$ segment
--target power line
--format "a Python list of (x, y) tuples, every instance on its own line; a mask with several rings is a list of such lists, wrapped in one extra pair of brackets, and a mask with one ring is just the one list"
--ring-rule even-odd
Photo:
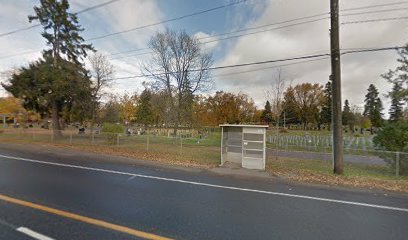
[(322, 57), (322, 58), (307, 60), (293, 63), (277, 65), (272, 66), (268, 67), (259, 68), (245, 71), (235, 72), (223, 74), (214, 75), (213, 77), (221, 77), (226, 76), (243, 74), (248, 73), (254, 72), (271, 69), (283, 67), (288, 66), (301, 64), (306, 63), (319, 61), (329, 59), (329, 57)]
[(211, 8), (204, 10), (199, 11), (188, 14), (173, 18), (154, 23), (146, 25), (136, 27), (121, 31), (115, 32), (109, 34), (103, 35), (100, 36), (87, 39), (85, 40), (88, 41), (97, 40), (117, 35), (134, 31), (162, 24), (183, 19), (194, 16), (199, 15), (213, 11), (233, 6), (249, 1), (247, 0), (242, 0), (240, 1), (235, 1), (231, 3)]
[(395, 8), (393, 9), (376, 10), (374, 11), (360, 12), (352, 13), (340, 14), (340, 16), (349, 16), (358, 15), (367, 14), (382, 13), (387, 12), (402, 11), (406, 11), (408, 8)]
[(119, 0), (113, 0), (109, 1), (99, 4), (86, 8), (77, 12), (76, 13), (76, 14), (80, 14), (86, 12), (102, 7), (113, 3), (116, 2), (121, 1)]
[[(188, 72), (195, 72), (213, 70), (218, 70), (223, 69), (243, 67), (248, 66), (261, 65), (270, 63), (283, 62), (299, 60), (312, 59), (317, 59), (321, 60), (326, 59), (331, 55), (328, 52), (323, 54), (319, 54), (288, 58), (272, 60), (254, 62), (220, 66), (212, 67), (201, 69), (193, 69)], [(347, 54), (360, 53), (371, 52), (382, 51), (393, 50), (397, 50), (406, 47), (400, 46), (392, 47), (377, 48), (358, 50), (343, 52), (342, 55)], [(147, 77), (155, 77), (168, 74), (173, 74), (178, 72), (176, 71), (172, 71), (170, 72), (166, 72), (147, 74), (136, 75), (124, 77), (113, 78), (110, 80), (116, 80), (129, 79)]]
[[(236, 5), (247, 1), (248, 0), (244, 0), (236, 2), (235, 2), (217, 7), (201, 11), (196, 12), (182, 16), (170, 19), (155, 23), (138, 27), (132, 28), (130, 29), (117, 32), (92, 38), (87, 39), (87, 41), (95, 40), (104, 38), (116, 35), (133, 31), (137, 30), (154, 26), (165, 23), (178, 20), (189, 17), (205, 13), (223, 8), (224, 8)], [(408, 3), (408, 1), (404, 1), (402, 2), (390, 3), (388, 4), (372, 5), (360, 7), (345, 9), (341, 10), (344, 11), (348, 11), (379, 7), (396, 5), (400, 4), (404, 4)], [(288, 22), (309, 18), (314, 16), (308, 16), (310, 17), (306, 17), (297, 19), (289, 20)], [(313, 17), (315, 17), (324, 15), (328, 15), (330, 13), (321, 13), (323, 14), (318, 14)], [(286, 21), (282, 22), (281, 23), (286, 23), (284, 22)], [(361, 13), (359, 14), (363, 14), (365, 13)]]
[[(190, 72), (195, 72), (213, 70), (217, 70), (224, 69), (241, 67), (257, 65), (261, 65), (271, 63), (290, 61), (308, 59), (316, 58), (325, 56), (329, 56), (329, 54), (319, 54), (315, 55), (311, 55), (296, 57), (281, 59), (263, 61), (247, 63), (236, 64), (232, 65), (228, 65), (212, 67), (201, 69), (194, 69), (188, 71)], [(112, 78), (112, 80), (127, 79), (135, 78), (148, 77), (154, 77), (162, 75), (171, 74), (177, 73), (177, 71), (173, 71), (171, 72), (167, 72), (157, 73), (147, 74), (137, 75), (125, 77)]]
[[(252, 30), (254, 30), (270, 26), (299, 21), (299, 20), (312, 19), (320, 16), (324, 16), (330, 13), (322, 13), (309, 16), (296, 18), (278, 22), (276, 22), (259, 26), (240, 29), (237, 30), (199, 38), (199, 40), (222, 36)], [(319, 21), (324, 20), (329, 18), (330, 17), (323, 18), (291, 24), (275, 28), (269, 29), (237, 35), (232, 36), (213, 40), (202, 43), (205, 44), (213, 42), (226, 40), (259, 33), (281, 29), (285, 28)], [(402, 2), (387, 4), (375, 5), (353, 8), (345, 9), (342, 11), (347, 11), (385, 6), (408, 3), (408, 1)], [(388, 9), (386, 10), (373, 11), (365, 12), (360, 12), (356, 13), (344, 14), (345, 16), (366, 14), (383, 11), (396, 11), (401, 9)], [(144, 50), (148, 50), (150, 48), (142, 48), (138, 49), (130, 50), (125, 51), (117, 52), (110, 55), (111, 56), (119, 55), (125, 53), (136, 52)], [(153, 52), (147, 52), (145, 53), (140, 53), (131, 55), (123, 56), (116, 57), (111, 59), (119, 59), (149, 54)], [(113, 0), (83, 10), (84, 11), (88, 11), (97, 7), (100, 7), (119, 0)], [(32, 51), (0, 57), (0, 59), (10, 57), (32, 53), (39, 51)], [(368, 20), (348, 22), (342, 23), (344, 24), (359, 23), (377, 21), (381, 20), (372, 19), (374, 20)], [(226, 5), (221, 6), (211, 9), (226, 7), (232, 4), (237, 4), (245, 1), (241, 1), (239, 2), (233, 3)], [(199, 14), (197, 12), (188, 15)], [(390, 19), (384, 19), (380, 21), (390, 20)], [(397, 18), (391, 18), (393, 20), (397, 20)], [(147, 27), (146, 25), (141, 27)], [(210, 9), (204, 10), (209, 11)], [(184, 17), (189, 16), (185, 15)]]
[[(0, 34), (0, 37), (2, 37), (14, 34), (20, 32), (35, 28), (39, 26), (41, 26), (41, 24), (36, 24), (34, 25), (33, 25), (26, 27), (14, 30), (9, 32), (3, 33)], [(78, 14), (79, 14), (93, 10), (97, 8), (116, 2), (121, 0), (111, 0), (97, 5), (86, 8), (75, 13)]]
[(201, 43), (204, 44), (220, 41), (236, 38), (245, 36), (252, 35), (260, 33), (267, 32), (275, 30), (282, 29), (295, 26), (316, 22), (329, 19), (329, 17), (324, 17), (326, 18), (323, 18), (312, 20), (307, 21), (293, 24), (283, 26), (270, 29), (262, 30), (248, 33), (244, 34), (236, 35), (228, 37), (217, 39)]
[(344, 22), (340, 24), (342, 25), (355, 24), (366, 23), (377, 22), (392, 21), (396, 21), (401, 20), (408, 19), (408, 16), (403, 16), (401, 17), (388, 18), (376, 19), (370, 19), (366, 20), (354, 21)]
[(390, 47), (374, 48), (369, 48), (356, 50), (352, 50), (344, 52), (341, 54), (344, 55), (353, 53), (357, 53), (374, 52), (382, 51), (393, 50), (397, 50), (406, 48), (402, 46), (401, 46), (398, 46), (394, 47)]
[(39, 26), (41, 26), (41, 24), (37, 24), (27, 27), (22, 28), (8, 32), (0, 34), (0, 37), (9, 36), (7, 35), (12, 35), (12, 34), (24, 31), (35, 28)]
[[(330, 13), (320, 13), (322, 14), (317, 14), (309, 16), (292, 19), (278, 22), (271, 23), (255, 27), (251, 27), (247, 28), (239, 29), (235, 31), (228, 32), (214, 35), (201, 38), (198, 40), (209, 38), (216, 37), (224, 35), (228, 35), (234, 33), (242, 32), (244, 31), (253, 30), (266, 27), (288, 23), (292, 22), (296, 22), (296, 21), (308, 19), (317, 17), (324, 16), (328, 15)], [(325, 17), (324, 19), (326, 19)]]
[[(236, 33), (259, 29), (270, 26), (299, 21), (299, 20), (303, 20), (327, 15), (330, 13), (320, 13), (322, 14), (317, 14), (309, 16), (292, 19), (279, 22), (276, 22), (259, 26), (240, 29), (233, 31), (217, 34), (200, 38), (197, 40), (202, 40)], [(250, 35), (281, 29), (305, 24), (310, 23), (321, 21), (331, 17), (326, 17), (324, 18), (316, 19), (297, 23), (278, 27), (276, 28), (269, 29), (237, 35), (232, 36), (223, 38), (211, 40), (212, 41), (203, 42), (200, 44), (204, 44), (226, 40), (240, 37)], [(401, 9), (392, 9), (373, 11), (345, 14), (341, 16), (359, 15), (375, 13), (380, 12), (384, 12), (399, 11), (407, 8), (403, 8)], [(120, 59), (137, 56), (149, 54), (153, 53), (151, 50), (150, 52), (135, 54), (113, 58), (111, 59)], [(138, 49), (127, 51), (123, 51), (111, 55), (121, 54), (129, 52), (147, 50), (150, 48), (143, 48), (142, 49)], [(356, 9), (361, 9), (360, 7)]]
[[(202, 42), (199, 44), (206, 44), (230, 39), (250, 35), (266, 32), (285, 28), (290, 27), (311, 23), (327, 19), (329, 19), (329, 17), (325, 17), (327, 18), (323, 18), (292, 24), (283, 26), (270, 29), (263, 30), (244, 34), (236, 35), (228, 37), (217, 39), (211, 40), (206, 42)], [(304, 19), (319, 16), (322, 14), (318, 14), (320, 15), (315, 15), (307, 17), (299, 18), (291, 20), (275, 23), (264, 25), (257, 27), (253, 27), (225, 33), (218, 34), (210, 36), (199, 38), (197, 39), (199, 40), (211, 38), (220, 36), (227, 35), (240, 32), (262, 28), (266, 26), (269, 26), (276, 25), (288, 22), (298, 21), (300, 19)], [(120, 59), (129, 57), (133, 57), (142, 55), (151, 54), (154, 52), (150, 51), (149, 52), (134, 54), (130, 55), (111, 58), (111, 60), (116, 59)], [(146, 50), (150, 48), (143, 48), (141, 49), (131, 50), (133, 51), (137, 51)], [(126, 52), (121, 52), (124, 53)]]
[(148, 47), (144, 48), (134, 49), (131, 50), (123, 51), (112, 53), (108, 56), (113, 56), (123, 54), (132, 52), (136, 52), (145, 50), (149, 50), (151, 48), (147, 48)]
[[(249, 1), (247, 0), (240, 0), (242, 1), (238, 1), (212, 8), (200, 11), (185, 15), (170, 19), (147, 25), (141, 26), (134, 28), (109, 34), (96, 37), (85, 40), (88, 41), (100, 39), (116, 35), (133, 31), (158, 25), (169, 22), (179, 20), (190, 17), (206, 13), (220, 9), (229, 7), (243, 3)], [(101, 7), (106, 5), (121, 0), (112, 0), (80, 11), (77, 13), (81, 13), (92, 10), (96, 8)], [(11, 32), (0, 34), (0, 37), (13, 34), (14, 33), (24, 31), (41, 25), (37, 24), (32, 26), (22, 29), (15, 30)], [(124, 53), (125, 52), (120, 52), (110, 55), (116, 55)], [(130, 50), (133, 51), (137, 51), (146, 50), (144, 49), (138, 49), (134, 50)], [(20, 55), (24, 55), (28, 53), (23, 53)]]
[(351, 11), (365, 9), (375, 8), (380, 7), (392, 6), (404, 4), (408, 4), (408, 1), (402, 1), (398, 2), (384, 4), (372, 5), (358, 7), (342, 9), (341, 8), (340, 12)]

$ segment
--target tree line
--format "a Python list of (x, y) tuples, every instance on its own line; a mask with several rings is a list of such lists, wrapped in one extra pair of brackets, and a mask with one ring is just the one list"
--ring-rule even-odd
[[(267, 101), (261, 115), (262, 122), (269, 124), (280, 122), (279, 126), (290, 127), (294, 125), (300, 126), (304, 129), (330, 129), (332, 118), (332, 83), (330, 79), (324, 86), (319, 84), (307, 83), (298, 84), (294, 86), (290, 86), (282, 93), (282, 97), (278, 98), (276, 94), (272, 94), (271, 100)], [(354, 132), (357, 126), (364, 129), (368, 129), (372, 130), (384, 127), (387, 121), (384, 117), (384, 107), (378, 89), (374, 84), (369, 84), (365, 97), (363, 110), (351, 103), (346, 99), (344, 102), (342, 114), (342, 121), (347, 130)], [(391, 105), (388, 111), (389, 115), (388, 121), (391, 123), (408, 120), (408, 80), (407, 76), (408, 68), (408, 45), (398, 52), (400, 57), (397, 61), (402, 64), (394, 70), (390, 70), (381, 77), (393, 85), (386, 96), (391, 100)], [(275, 106), (282, 106), (280, 109)], [(281, 80), (274, 80), (278, 82)]]
[[(331, 117), (331, 80), (324, 86), (317, 84), (305, 83), (287, 87), (281, 70), (271, 77), (272, 84), (270, 90), (264, 93), (268, 100), (263, 110), (257, 109), (251, 97), (244, 93), (234, 93), (219, 91), (211, 95), (207, 92), (213, 88), (213, 81), (210, 70), (213, 60), (211, 54), (202, 49), (198, 39), (189, 35), (184, 31), (175, 31), (167, 29), (152, 36), (148, 44), (153, 53), (151, 59), (141, 64), (142, 75), (151, 79), (143, 84), (145, 89), (139, 94), (126, 94), (122, 96), (109, 95), (108, 91), (114, 80), (115, 70), (107, 57), (97, 52), (93, 45), (86, 43), (80, 34), (85, 30), (80, 26), (76, 13), (69, 13), (69, 0), (42, 0), (38, 6), (34, 6), (34, 15), (28, 17), (29, 21), (38, 21), (43, 27), (42, 36), (46, 39), (47, 48), (43, 50), (41, 58), (16, 70), (7, 83), (1, 85), (16, 98), (20, 99), (24, 108), (39, 115), (39, 119), (45, 119), (44, 124), (48, 124), (48, 119), (52, 119), (53, 137), (59, 137), (65, 124), (74, 122), (89, 123), (92, 129), (95, 124), (106, 122), (131, 124), (136, 123), (144, 126), (167, 127), (173, 128), (175, 135), (180, 127), (216, 126), (222, 123), (263, 123), (289, 127), (297, 125), (305, 129), (330, 129)], [(357, 125), (366, 128), (379, 128), (384, 124), (382, 103), (377, 88), (371, 84), (365, 97), (365, 104), (363, 112), (346, 99), (343, 111), (343, 122), (352, 132)], [(399, 52), (401, 66), (381, 76), (394, 85), (388, 95), (391, 99), (390, 121), (398, 121), (407, 117), (407, 61), (408, 45)]]

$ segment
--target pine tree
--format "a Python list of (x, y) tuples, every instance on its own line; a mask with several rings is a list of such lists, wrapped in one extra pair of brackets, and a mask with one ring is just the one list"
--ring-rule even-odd
[(327, 124), (329, 127), (330, 128), (332, 116), (332, 84), (331, 80), (326, 83), (324, 91), (324, 97), (325, 99), (322, 107), (321, 114), (321, 119), (323, 124)]
[(343, 112), (342, 111), (342, 116), (343, 120), (342, 118), (343, 125), (347, 125), (349, 124), (349, 120), (351, 111), (349, 104), (349, 101), (346, 99), (344, 103)]
[[(68, 0), (41, 0), (39, 6), (34, 6), (35, 15), (28, 16), (29, 22), (38, 21), (42, 26), (44, 30), (41, 35), (47, 40), (47, 45), (51, 46), (51, 49), (45, 50), (44, 55), (45, 59), (49, 57), (53, 59), (50, 77), (50, 81), (58, 84), (54, 86), (63, 85), (61, 78), (58, 78), (58, 72), (65, 57), (68, 61), (78, 65), (81, 65), (79, 61), (82, 58), (87, 56), (87, 51), (94, 50), (92, 45), (83, 43), (84, 39), (78, 34), (84, 30), (80, 25), (79, 26), (77, 15), (73, 13), (68, 13), (69, 5)], [(52, 112), (53, 132), (55, 137), (60, 137), (61, 135), (60, 116), (65, 104), (57, 94), (52, 94), (55, 96), (50, 101)]]
[(261, 115), (261, 121), (267, 123), (269, 125), (272, 121), (272, 115), (271, 106), (269, 101), (267, 101), (265, 105), (265, 109), (263, 111)]
[(346, 99), (344, 104), (342, 116), (343, 125), (349, 126), (350, 131), (354, 132), (354, 127), (356, 123), (357, 118), (354, 112), (352, 111), (348, 100)]
[(399, 94), (402, 90), (403, 89), (399, 82), (394, 82), (393, 88), (389, 95), (391, 98), (391, 106), (389, 111), (390, 117), (390, 121), (397, 121), (403, 118), (403, 108), (404, 104), (403, 97)]
[(54, 61), (54, 64), (57, 64), (64, 54), (69, 60), (79, 64), (79, 59), (87, 56), (87, 50), (94, 50), (91, 44), (84, 44), (84, 39), (78, 34), (84, 30), (79, 24), (77, 14), (67, 12), (70, 6), (67, 0), (41, 0), (40, 6), (34, 6), (35, 15), (28, 16), (29, 22), (36, 20), (42, 25), (44, 30), (41, 35), (47, 40), (47, 45), (53, 47), (45, 52), (51, 55)]
[(369, 118), (372, 124), (372, 126), (377, 127), (381, 127), (383, 123), (382, 114), (383, 113), (381, 113), (383, 109), (381, 100), (379, 97), (379, 93), (375, 85), (371, 84), (370, 85), (368, 89), (368, 93), (365, 96), (365, 103), (363, 115)]
[(152, 109), (151, 100), (152, 96), (150, 91), (147, 89), (145, 89), (140, 96), (138, 109), (136, 114), (137, 122), (144, 124), (145, 128), (149, 124), (153, 123), (154, 118)]
[(297, 124), (301, 123), (300, 118), (299, 120), (298, 115), (296, 109), (296, 104), (294, 98), (295, 98), (294, 93), (294, 89), (293, 87), (289, 87), (285, 92), (284, 94), (283, 109), (284, 114), (285, 112), (285, 116), (286, 124), (290, 127), (291, 124)]

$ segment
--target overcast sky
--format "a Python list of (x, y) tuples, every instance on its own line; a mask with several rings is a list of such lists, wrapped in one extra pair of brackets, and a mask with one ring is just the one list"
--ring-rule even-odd
[[(318, 20), (327, 15), (240, 32), (239, 34), (260, 31), (264, 32), (216, 41), (233, 35), (213, 36), (223, 33), (275, 23), (329, 12), (329, 0), (250, 0), (244, 3), (195, 16), (126, 33), (92, 41), (97, 50), (107, 55), (147, 47), (147, 42), (154, 33), (167, 27), (178, 30), (185, 30), (190, 34), (212, 42), (202, 45), (204, 50), (213, 53), (215, 66), (229, 65), (279, 59), (307, 55), (329, 53), (329, 19)], [(158, 22), (229, 3), (232, 1), (210, 0), (121, 0), (79, 15), (80, 24), (86, 29), (82, 35), (87, 39)], [(246, 93), (252, 97), (258, 106), (263, 106), (266, 100), (264, 91), (269, 88), (277, 68), (268, 67), (284, 64), (281, 68), (288, 85), (306, 82), (325, 84), (330, 73), (330, 62), (328, 58), (299, 64), (291, 64), (297, 61), (213, 71), (215, 85), (214, 91), (218, 90)], [(362, 106), (366, 90), (371, 82), (379, 88), (387, 113), (389, 102), (383, 95), (391, 88), (379, 75), (397, 66), (395, 50), (381, 52), (344, 55), (342, 59), (342, 86), (343, 100), (348, 99), (353, 104)], [(401, 46), (408, 42), (408, 19), (403, 20), (348, 24), (341, 25), (341, 49)], [(26, 31), (0, 37), (0, 72), (19, 67), (39, 58), (41, 49), (45, 48), (45, 40), (40, 36), (41, 28), (37, 27)], [(340, 10), (398, 2), (402, 4), (380, 7), (364, 8), (352, 11), (342, 11), (341, 23), (365, 20), (408, 16), (408, 2), (393, 0), (340, 0)], [(33, 6), (38, 4), (39, 0), (1, 0), (0, 17), (0, 34), (29, 26), (27, 15), (33, 14)], [(149, 59), (149, 54), (139, 55), (147, 50), (110, 56), (116, 68), (115, 78), (140, 74), (139, 67), (140, 63)], [(111, 90), (121, 94), (126, 93), (140, 92), (143, 88), (141, 83), (147, 79), (138, 78), (134, 79), (117, 80)], [(71, 9), (75, 12), (108, 0), (71, 0)], [(367, 14), (345, 15), (353, 13), (371, 12), (380, 10), (391, 10)], [(302, 24), (313, 19), (317, 21)]]

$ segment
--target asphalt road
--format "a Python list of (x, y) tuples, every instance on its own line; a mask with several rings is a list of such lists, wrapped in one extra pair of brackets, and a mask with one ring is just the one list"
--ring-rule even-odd
[[(16, 229), (28, 229), (51, 239), (140, 239), (123, 231), (119, 231), (102, 225), (87, 223), (72, 217), (63, 216), (30, 206), (36, 204), (51, 209), (55, 209), (131, 229), (140, 233), (148, 233), (175, 239), (388, 239), (405, 239), (408, 235), (408, 195), (375, 191), (349, 189), (321, 186), (298, 185), (278, 179), (254, 172), (252, 176), (219, 175), (212, 171), (173, 167), (140, 161), (131, 161), (124, 158), (77, 152), (73, 150), (0, 143), (0, 239), (34, 239)], [(25, 200), (24, 204), (1, 200), (2, 195), (17, 200)]]

